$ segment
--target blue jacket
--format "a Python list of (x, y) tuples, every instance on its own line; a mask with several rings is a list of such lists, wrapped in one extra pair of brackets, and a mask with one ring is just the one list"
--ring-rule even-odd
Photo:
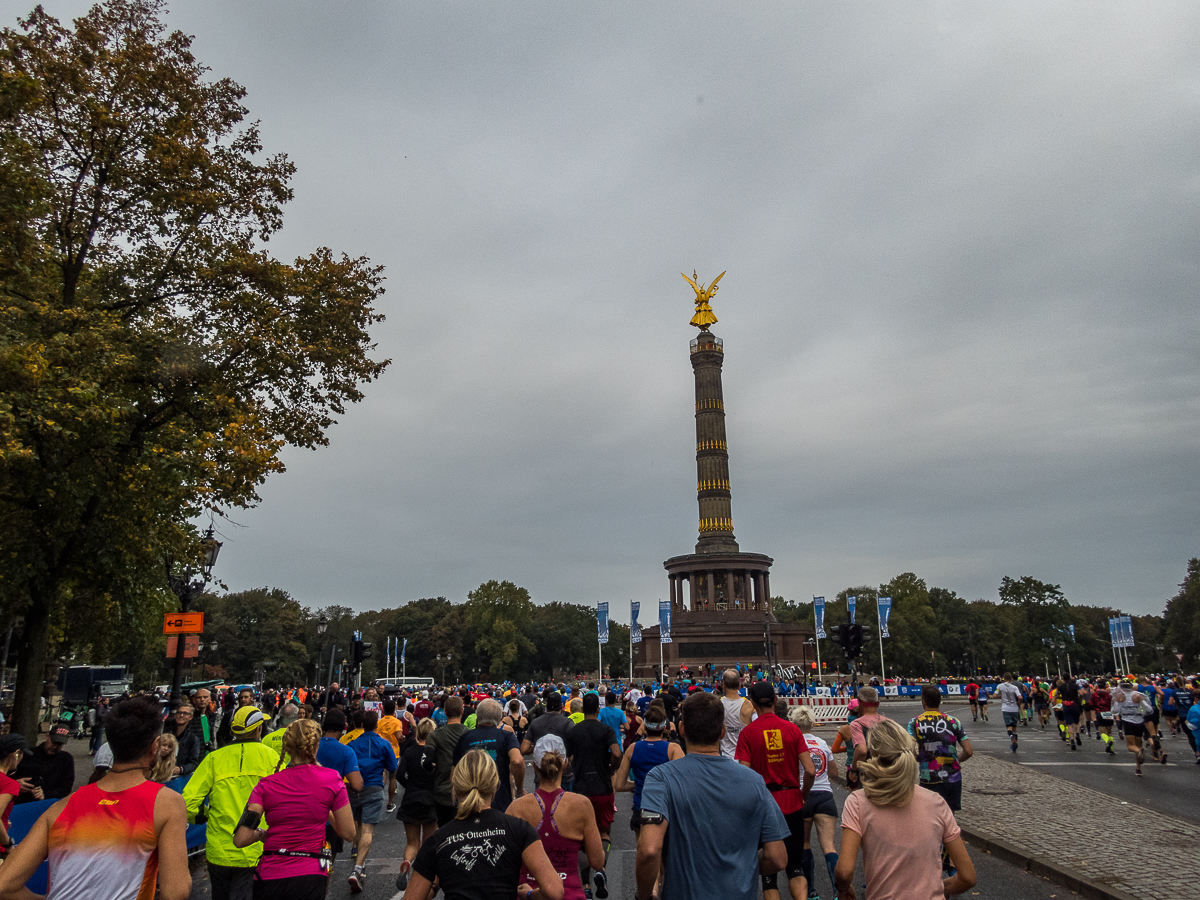
[(398, 762), (390, 743), (373, 732), (367, 732), (347, 745), (358, 757), (359, 769), (363, 777), (364, 787), (374, 786), (381, 787), (383, 783), (383, 772), (396, 773)]

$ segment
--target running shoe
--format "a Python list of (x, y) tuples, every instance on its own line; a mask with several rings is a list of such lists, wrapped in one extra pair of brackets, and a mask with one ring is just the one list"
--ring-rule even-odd
[(365, 880), (361, 867), (356, 866), (348, 878), (348, 882), (350, 886), (351, 892), (356, 894), (363, 892), (363, 883)]
[(594, 889), (593, 896), (598, 900), (605, 900), (608, 896), (607, 881), (605, 871), (598, 870), (593, 873), (593, 879)]
[(408, 885), (411, 868), (411, 862), (408, 860), (402, 860), (400, 867), (400, 872), (396, 880), (396, 887), (398, 891), (402, 891), (406, 889)]
[(1160, 763), (1165, 765), (1167, 761), (1167, 758), (1168, 754), (1164, 752), (1160, 760)]
[(820, 895), (818, 891), (814, 888), (810, 888), (808, 895), (807, 900), (820, 900)]

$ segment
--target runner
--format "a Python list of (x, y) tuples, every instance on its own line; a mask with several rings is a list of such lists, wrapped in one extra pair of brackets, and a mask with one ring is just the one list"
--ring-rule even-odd
[[(1012, 672), (1004, 673), (1004, 679), (997, 691), (1001, 700), (1001, 710), (1004, 723), (1010, 739), (1011, 752), (1016, 753), (1018, 749), (1017, 725), (1019, 720), (1021, 695), (1019, 690), (1013, 681)], [(958, 809), (952, 805), (951, 809)]]
[(205, 853), (213, 900), (239, 900), (250, 895), (253, 887), (255, 868), (262, 853), (259, 846), (238, 847), (233, 841), (234, 831), (254, 787), (260, 779), (274, 772), (280, 761), (280, 754), (259, 742), (266, 717), (255, 707), (246, 705), (237, 709), (230, 718), (231, 743), (205, 756), (183, 790), (189, 821), (197, 823), (207, 820)]
[(1151, 745), (1152, 757), (1157, 761), (1165, 763), (1165, 755), (1162, 751), (1159, 730), (1162, 695), (1161, 691), (1151, 684), (1147, 676), (1143, 675), (1137, 677), (1137, 690), (1144, 694), (1151, 708), (1150, 712), (1146, 715), (1143, 725), (1146, 737)]
[(966, 690), (971, 710), (973, 721), (977, 721), (979, 712), (978, 701), (979, 685), (972, 680), (967, 686)]
[(405, 790), (396, 818), (403, 823), (406, 837), (406, 844), (396, 885), (402, 891), (407, 885), (412, 863), (425, 838), (433, 834), (437, 827), (438, 816), (435, 801), (435, 777), (431, 767), (428, 771), (423, 763), (429, 738), (437, 727), (430, 716), (417, 723), (414, 735), (415, 740), (406, 747), (399, 764), (395, 778)]
[(1167, 723), (1169, 734), (1173, 736), (1178, 733), (1178, 704), (1173, 683), (1164, 678), (1160, 678), (1158, 684), (1162, 699), (1162, 707), (1161, 712)]
[(984, 722), (988, 722), (988, 710), (989, 694), (986, 683), (979, 686), (977, 698), (978, 702), (980, 716)]
[(397, 760), (390, 744), (377, 734), (378, 714), (373, 709), (363, 713), (362, 722), (364, 733), (347, 745), (356, 754), (364, 788), (350, 795), (350, 805), (357, 827), (355, 843), (356, 851), (355, 867), (348, 880), (352, 893), (359, 893), (363, 890), (365, 862), (372, 844), (374, 829), (382, 817), (384, 806), (384, 781), (397, 769)]
[(1083, 678), (1078, 681), (1080, 711), (1083, 719), (1085, 729), (1088, 736), (1091, 736), (1095, 717), (1094, 705), (1092, 701), (1092, 685)]
[(564, 890), (562, 879), (549, 859), (535, 829), (527, 822), (492, 807), (500, 781), (496, 764), (485, 750), (473, 749), (466, 753), (455, 767), (452, 778), (454, 793), (460, 798), (455, 820), (440, 829), (422, 845), (413, 864), (413, 872), (404, 896), (426, 900), (436, 879), (447, 900), (472, 900), (518, 896), (523, 900), (528, 900), (533, 892), (519, 880), (523, 867), (533, 874), (538, 886), (534, 900), (563, 900)]
[[(507, 810), (507, 815), (518, 817), (535, 826), (547, 855), (564, 884), (564, 900), (583, 900), (586, 896), (580, 874), (579, 853), (584, 851), (589, 866), (595, 869), (596, 897), (601, 900), (608, 896), (606, 875), (604, 871), (605, 855), (592, 804), (583, 797), (563, 790), (561, 780), (567, 754), (563, 740), (552, 733), (541, 737), (534, 749), (532, 759), (537, 785), (536, 791), (514, 801)], [(536, 880), (524, 865), (519, 880), (532, 893), (536, 888)]]
[(147, 900), (155, 896), (156, 885), (161, 900), (187, 900), (191, 892), (186, 843), (187, 813), (182, 796), (144, 777), (156, 758), (163, 719), (160, 702), (146, 695), (119, 702), (105, 718), (104, 727), (114, 759), (112, 769), (97, 782), (85, 786), (45, 811), (17, 847), (8, 854), (0, 868), (0, 897), (32, 897), (25, 885), (44, 860), (49, 860), (48, 900), (80, 900), (87, 897), (108, 900)]
[(1063, 718), (1066, 727), (1067, 739), (1073, 751), (1083, 744), (1079, 733), (1080, 703), (1080, 688), (1074, 679), (1068, 678), (1062, 682), (1059, 694), (1062, 705)]
[(1044, 731), (1049, 721), (1050, 711), (1050, 697), (1049, 686), (1043, 682), (1035, 679), (1033, 684), (1032, 695), (1033, 706), (1042, 730)]
[[(724, 691), (722, 701), (725, 711), (725, 734), (721, 743), (721, 753), (731, 759), (734, 759), (739, 735), (742, 729), (750, 723), (755, 713), (754, 705), (739, 693), (740, 677), (736, 670), (728, 669), (723, 674), (722, 682)], [(672, 718), (668, 708), (668, 719)]]
[[(814, 723), (813, 711), (807, 705), (793, 708), (790, 718), (803, 733), (815, 771), (815, 778), (802, 812), (804, 823), (804, 849), (802, 861), (809, 873), (813, 868), (813, 858), (811, 846), (811, 833), (815, 823), (817, 834), (832, 888), (836, 891), (835, 872), (838, 859), (835, 842), (835, 833), (838, 811), (830, 780), (831, 775), (836, 775), (836, 764), (828, 744), (821, 738), (811, 733)], [(808, 898), (820, 898), (811, 877), (808, 887)]]
[[(868, 885), (883, 885), (892, 897), (932, 898), (965, 892), (976, 884), (976, 874), (955, 819), (943, 799), (929, 791), (915, 789), (919, 769), (912, 737), (896, 723), (886, 719), (871, 728), (867, 741), (868, 757), (859, 762), (865, 789), (848, 796), (843, 811), (843, 832), (836, 878), (840, 897), (855, 897), (852, 884), (858, 852), (862, 849), (865, 878)], [(938, 859), (944, 847), (956, 872), (950, 878), (940, 878)]]
[(1064, 681), (1060, 678), (1055, 681), (1054, 686), (1050, 692), (1051, 702), (1060, 737), (1064, 743), (1067, 739), (1067, 732), (1061, 692)]
[(611, 828), (615, 812), (615, 794), (613, 788), (613, 772), (622, 758), (617, 735), (613, 728), (598, 718), (600, 698), (597, 694), (589, 692), (581, 700), (584, 718), (569, 731), (564, 741), (574, 773), (574, 791), (587, 797), (592, 804), (606, 859), (611, 847)]
[[(800, 728), (776, 715), (774, 709), (777, 694), (769, 681), (759, 680), (750, 687), (749, 694), (757, 716), (740, 733), (735, 754), (736, 761), (758, 773), (778, 805), (791, 835), (784, 841), (787, 854), (786, 876), (790, 893), (793, 898), (805, 897), (812, 882), (812, 859), (809, 853), (806, 869), (803, 849), (803, 809), (817, 772)], [(763, 900), (778, 900), (780, 895), (776, 875), (762, 875)]]
[(14, 846), (15, 842), (9, 833), (9, 823), (13, 802), (20, 795), (21, 785), (11, 777), (27, 748), (24, 736), (18, 733), (10, 733), (0, 736), (0, 836), (4, 839), (0, 843), (0, 860), (4, 859)]
[[(332, 815), (333, 827), (344, 840), (353, 839), (354, 824), (345, 787), (337, 771), (322, 767), (317, 761), (317, 752), (322, 738), (321, 727), (313, 720), (300, 720), (289, 726), (283, 737), (281, 763), (284, 756), (290, 760), (285, 769), (265, 777), (254, 787), (233, 839), (234, 846), (245, 847), (262, 841), (263, 853), (257, 868), (253, 894), (256, 900), (324, 900), (334, 856), (326, 840), (326, 824)], [(258, 827), (265, 816), (269, 830)]]
[(1146, 712), (1150, 707), (1145, 695), (1135, 690), (1132, 681), (1123, 681), (1112, 693), (1112, 706), (1122, 725), (1128, 750), (1135, 755), (1135, 775), (1142, 776), (1142, 765), (1144, 761), (1143, 740), (1145, 733), (1144, 723)]
[(1106, 754), (1115, 755), (1112, 746), (1113, 742), (1112, 733), (1113, 720), (1111, 692), (1108, 687), (1108, 682), (1101, 679), (1092, 693), (1092, 703), (1097, 720), (1097, 738), (1103, 741)]

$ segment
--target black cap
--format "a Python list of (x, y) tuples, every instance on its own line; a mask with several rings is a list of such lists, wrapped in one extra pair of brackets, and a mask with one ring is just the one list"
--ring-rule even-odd
[(772, 684), (769, 681), (761, 680), (754, 683), (749, 690), (749, 696), (752, 701), (758, 705), (763, 705), (774, 702), (776, 698), (776, 693)]

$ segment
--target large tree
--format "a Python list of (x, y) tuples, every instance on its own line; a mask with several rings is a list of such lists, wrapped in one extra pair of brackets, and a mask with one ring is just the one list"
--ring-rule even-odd
[(244, 89), (228, 79), (212, 79), (190, 51), (190, 37), (166, 30), (156, 0), (111, 0), (66, 27), (39, 8), (0, 36), (0, 537), (0, 608), (23, 619), (13, 729), (35, 730), (39, 690), (51, 640), (63, 641), (63, 624), (85, 593), (97, 615), (88, 621), (98, 634), (148, 626), (174, 601), (165, 591), (162, 559), (195, 557), (199, 541), (189, 522), (206, 509), (218, 513), (258, 502), (257, 488), (269, 474), (283, 469), (278, 452), (287, 444), (311, 448), (326, 443), (326, 430), (388, 362), (373, 359), (368, 329), (381, 318), (372, 306), (382, 291), (379, 267), (322, 248), (287, 265), (261, 246), (280, 228), (293, 167), (284, 155), (262, 156), (257, 125), (245, 122)]
[(1200, 657), (1200, 557), (1188, 560), (1186, 577), (1177, 594), (1167, 602), (1165, 612), (1165, 634), (1170, 643), (1169, 652), (1183, 653), (1183, 664), (1193, 666)]

